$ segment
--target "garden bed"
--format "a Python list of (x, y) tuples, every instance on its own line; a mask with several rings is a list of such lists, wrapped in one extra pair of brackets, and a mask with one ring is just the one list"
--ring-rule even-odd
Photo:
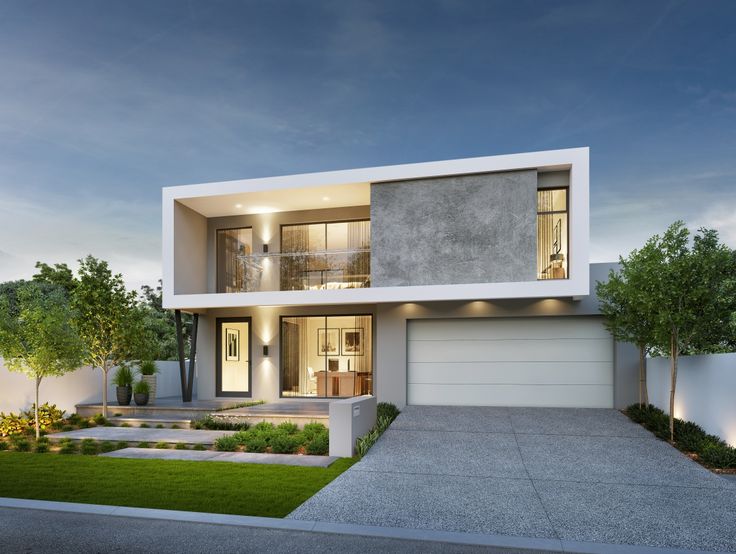
[[(732, 447), (718, 437), (707, 433), (695, 423), (675, 418), (674, 423), (674, 441), (673, 446), (695, 461), (712, 471), (717, 473), (736, 474), (736, 448)], [(670, 437), (669, 422), (669, 415), (653, 405), (645, 406), (634, 404), (622, 411), (633, 421), (640, 424), (659, 438), (668, 442)]]

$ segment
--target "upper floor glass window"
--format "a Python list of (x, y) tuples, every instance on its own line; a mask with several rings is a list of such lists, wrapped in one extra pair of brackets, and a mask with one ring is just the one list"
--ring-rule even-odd
[(538, 200), (537, 217), (537, 256), (538, 262), (537, 279), (563, 279), (568, 278), (568, 188), (554, 188), (552, 189), (539, 189), (537, 196)]
[(359, 220), (355, 221), (289, 225), (281, 226), (281, 290), (305, 290), (361, 288), (370, 286), (370, 220)]
[(248, 275), (247, 268), (238, 256), (249, 256), (252, 252), (252, 228), (217, 229), (217, 293), (224, 293), (239, 292), (248, 290), (247, 279), (252, 278)]

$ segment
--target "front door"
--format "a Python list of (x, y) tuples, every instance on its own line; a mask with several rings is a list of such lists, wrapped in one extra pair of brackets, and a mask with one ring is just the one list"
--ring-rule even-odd
[(242, 318), (218, 318), (216, 322), (217, 329), (216, 372), (216, 396), (251, 397), (251, 338), (250, 333), (251, 319), (243, 316)]

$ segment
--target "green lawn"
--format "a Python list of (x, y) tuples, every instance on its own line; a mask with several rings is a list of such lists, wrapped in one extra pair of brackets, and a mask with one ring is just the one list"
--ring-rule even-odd
[(313, 495), (354, 463), (355, 459), (340, 459), (327, 468), (314, 468), (274, 465), (240, 464), (241, 463), (118, 459), (91, 456), (0, 452), (0, 497), (10, 497), (179, 510), (273, 517), (283, 517)]

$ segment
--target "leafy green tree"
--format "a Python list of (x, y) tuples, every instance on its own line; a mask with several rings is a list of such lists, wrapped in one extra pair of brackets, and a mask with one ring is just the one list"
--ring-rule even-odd
[(86, 355), (85, 362), (95, 368), (100, 368), (103, 374), (103, 415), (107, 418), (107, 403), (108, 373), (111, 368), (135, 356), (140, 346), (138, 342), (141, 336), (141, 320), (136, 311), (136, 294), (126, 290), (121, 274), (112, 274), (107, 263), (90, 256), (80, 260), (78, 280), (72, 299), (73, 306), (78, 313), (77, 327), (86, 347)]
[(51, 265), (41, 262), (37, 262), (34, 267), (39, 271), (33, 277), (33, 281), (56, 285), (64, 289), (71, 296), (76, 288), (78, 281), (75, 277), (71, 269), (64, 263)]
[(656, 339), (654, 331), (655, 308), (652, 304), (658, 280), (658, 269), (661, 263), (661, 254), (654, 239), (650, 239), (642, 249), (632, 251), (626, 259), (619, 257), (620, 268), (618, 272), (612, 270), (609, 274), (607, 282), (597, 282), (596, 290), (600, 303), (600, 309), (605, 318), (605, 325), (615, 340), (635, 344), (639, 351), (639, 405), (649, 405), (648, 396), (646, 366), (646, 357), (656, 345)]
[(690, 234), (683, 222), (679, 221), (669, 227), (661, 238), (655, 237), (654, 243), (661, 254), (654, 297), (656, 309), (654, 329), (657, 343), (660, 349), (669, 353), (671, 374), (669, 411), (670, 419), (670, 439), (674, 441), (674, 411), (679, 354), (689, 352), (708, 351), (732, 339), (732, 319), (736, 306), (736, 266), (734, 254), (728, 247), (720, 243), (717, 231), (708, 229), (700, 229), (694, 237), (692, 248), (688, 247)]
[[(140, 305), (145, 311), (144, 323), (148, 332), (155, 337), (157, 352), (147, 359), (172, 360), (178, 360), (178, 354), (175, 318), (173, 310), (167, 310), (162, 307), (162, 288), (160, 280), (156, 288), (146, 285), (141, 288)], [(182, 314), (185, 348), (187, 352), (191, 325), (191, 314)]]
[(65, 291), (61, 287), (33, 282), (23, 283), (15, 289), (15, 297), (12, 304), (8, 295), (0, 296), (0, 352), (9, 370), (23, 373), (35, 380), (35, 426), (36, 438), (40, 438), (39, 413), (39, 389), (43, 378), (53, 376), (59, 376), (77, 369), (81, 365), (84, 352), (84, 346), (73, 324), (74, 315)]

